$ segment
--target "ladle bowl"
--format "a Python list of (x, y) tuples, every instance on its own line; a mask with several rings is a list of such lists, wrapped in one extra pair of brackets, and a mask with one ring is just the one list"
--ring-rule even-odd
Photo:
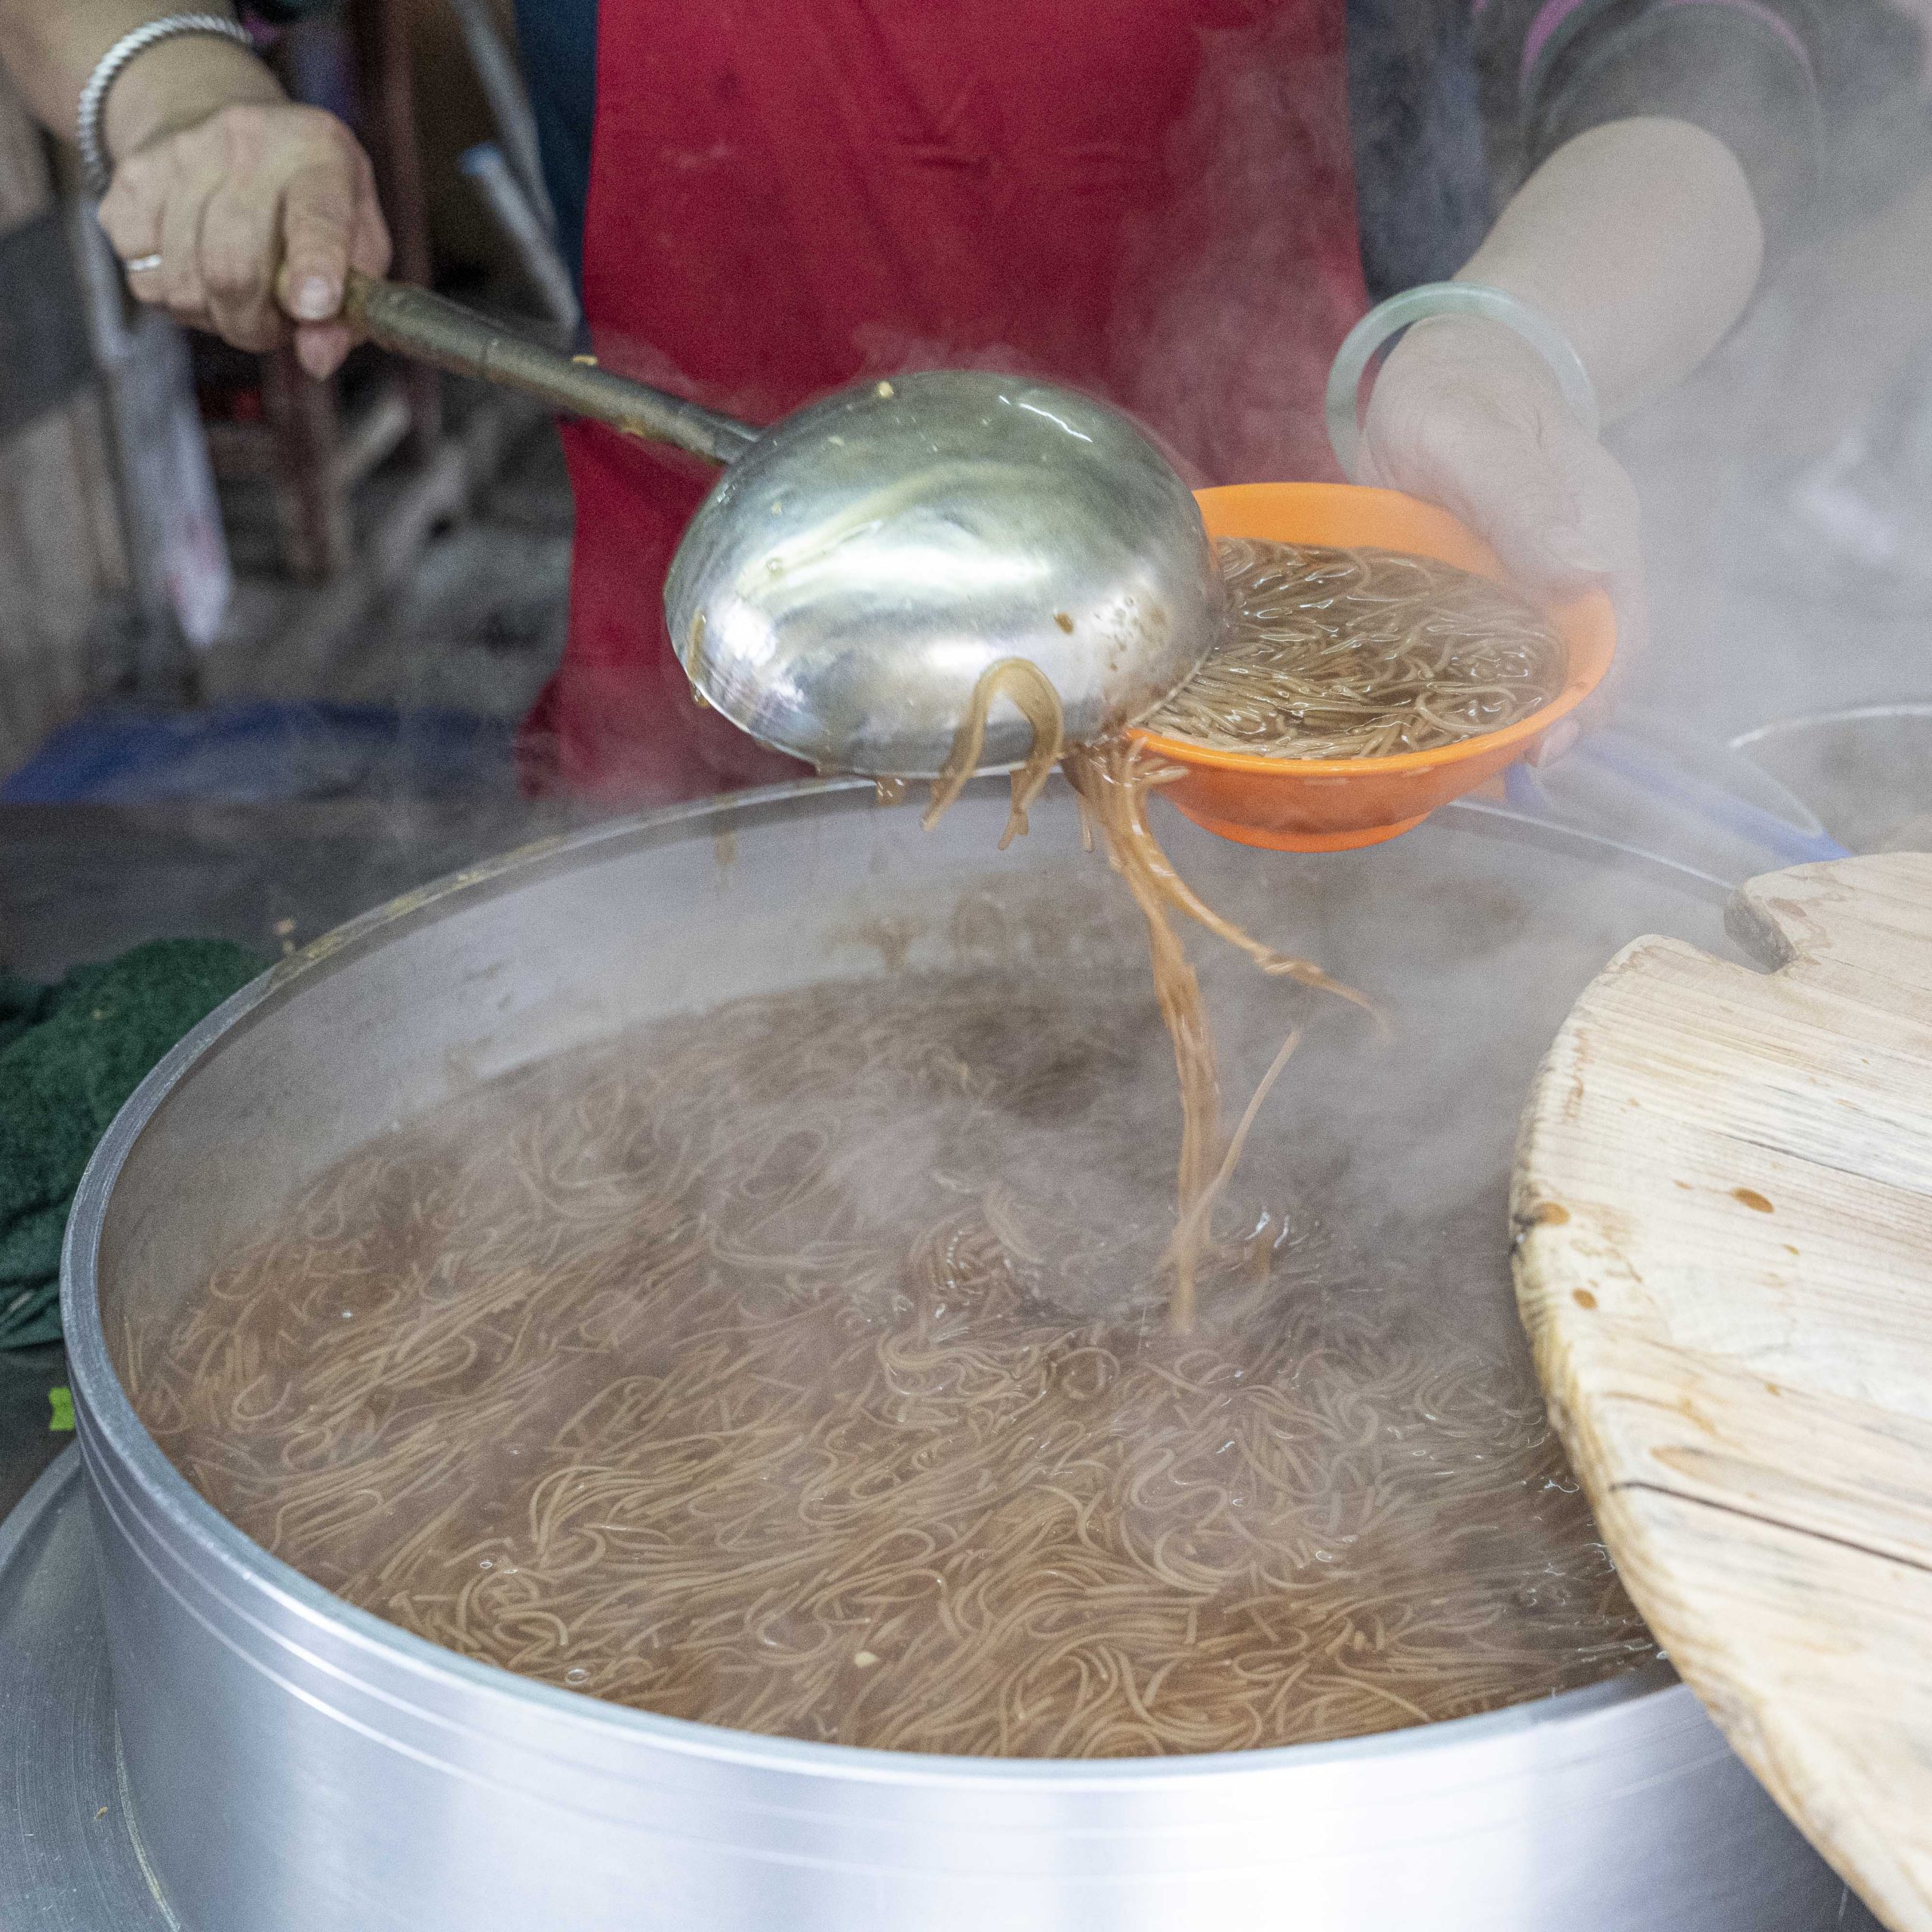
[[(1185, 485), (1151, 441), (1117, 410), (1076, 391), (978, 371), (935, 371), (855, 385), (764, 431), (533, 341), (428, 291), (351, 274), (343, 312), (350, 326), (392, 351), (525, 393), (645, 440), (665, 442), (727, 467), (681, 540), (665, 591), (670, 635), (699, 697), (762, 743), (830, 771), (913, 777), (937, 776), (983, 671), (1008, 656), (1033, 661), (1060, 693), (1069, 736), (1090, 738), (1126, 724), (1181, 681), (1207, 654), (1218, 629), (1222, 588), (1201, 518)], [(1017, 761), (1031, 747), (1031, 727), (1004, 698), (989, 717), (982, 761), (993, 767)]]
[[(715, 709), (758, 740), (829, 770), (919, 778), (939, 774), (982, 673), (1000, 659), (1021, 657), (1038, 666), (1060, 693), (1069, 737), (1091, 739), (1140, 715), (1194, 670), (1219, 628), (1221, 586), (1201, 517), (1181, 480), (1146, 436), (1115, 409), (1070, 389), (985, 373), (940, 370), (848, 389), (783, 421), (732, 463), (690, 524), (665, 589), (671, 638), (694, 686)], [(983, 765), (1012, 764), (1030, 749), (1032, 729), (1009, 699), (998, 699), (989, 715)]]
[[(1567, 675), (1557, 697), (1513, 725), (1434, 749), (1380, 757), (1301, 760), (1213, 749), (1150, 731), (1136, 734), (1148, 749), (1187, 773), (1163, 792), (1189, 819), (1222, 836), (1253, 846), (1300, 852), (1349, 849), (1383, 842), (1412, 829), (1438, 808), (1472, 790), (1530, 752), (1602, 681), (1614, 654), (1617, 626), (1607, 596), (1595, 589), (1546, 608), (1568, 651)], [(1372, 546), (1434, 558), (1500, 583), (1509, 579), (1494, 552), (1445, 510), (1398, 492), (1356, 485), (1296, 483), (1236, 485), (1196, 493), (1209, 534), (1346, 547)]]

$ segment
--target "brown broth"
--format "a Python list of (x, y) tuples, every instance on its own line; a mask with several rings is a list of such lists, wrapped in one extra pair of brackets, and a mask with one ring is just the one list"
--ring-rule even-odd
[(1487, 1223), (1445, 1219), (1407, 1259), (1324, 1225), (1284, 1192), (1295, 1143), (1263, 1123), (1247, 1167), (1270, 1182), (1231, 1186), (1204, 1244), (1198, 1319), (1181, 1335), (1165, 1319), (1169, 1154), (1178, 1123), (1164, 1032), (1142, 972), (915, 974), (755, 999), (658, 1025), (508, 1081), (340, 1164), (222, 1267), (162, 1341), (126, 1350), (136, 1407), (187, 1478), (249, 1535), (347, 1600), (475, 1658), (641, 1708), (760, 1732), (906, 1750), (1071, 1757), (1211, 1751), (1343, 1737), (1484, 1710), (1598, 1680), (1653, 1655), (1549, 1429), (1521, 1340), (1506, 1321), (1476, 1343), (1468, 1294), (1508, 1295)]

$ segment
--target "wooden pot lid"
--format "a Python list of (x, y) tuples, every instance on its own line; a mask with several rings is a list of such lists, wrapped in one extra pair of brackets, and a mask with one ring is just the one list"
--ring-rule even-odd
[(1932, 856), (1892, 854), (1802, 868), (1752, 881), (1734, 906), (1733, 930), (1776, 969), (1757, 974), (1666, 938), (1641, 940), (1617, 957), (1579, 1000), (1540, 1072), (1525, 1118), (1513, 1190), (1518, 1295), (1554, 1417), (1632, 1595), (1679, 1671), (1787, 1814), (1896, 1932), (1932, 1932)]

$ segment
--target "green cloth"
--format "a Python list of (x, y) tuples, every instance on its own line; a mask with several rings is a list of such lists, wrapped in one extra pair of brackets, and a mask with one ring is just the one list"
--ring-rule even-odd
[(39, 1020), (55, 995), (55, 989), (20, 979), (0, 970), (0, 1049), (3, 1049)]
[(244, 949), (224, 941), (175, 940), (149, 942), (104, 964), (76, 968), (58, 985), (46, 988), (0, 974), (0, 1348), (22, 1347), (52, 1340), (59, 1335), (58, 1274), (60, 1247), (74, 1193), (94, 1147), (134, 1089), (175, 1043), (217, 1006), (260, 973), (263, 961)]

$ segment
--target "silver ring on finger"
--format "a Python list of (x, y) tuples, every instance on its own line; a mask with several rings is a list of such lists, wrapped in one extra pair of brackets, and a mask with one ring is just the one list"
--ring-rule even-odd
[(151, 272), (158, 269), (163, 266), (164, 257), (161, 253), (149, 253), (128, 259), (124, 264), (125, 272), (131, 275)]

